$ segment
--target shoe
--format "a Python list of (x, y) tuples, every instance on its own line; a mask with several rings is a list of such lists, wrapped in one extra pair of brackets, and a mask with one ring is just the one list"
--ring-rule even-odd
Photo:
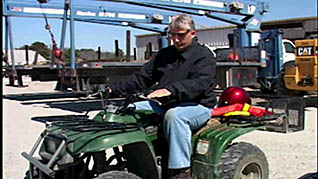
[(170, 175), (171, 173), (170, 177), (171, 175), (170, 179), (189, 179), (193, 178), (191, 176), (191, 169), (189, 168), (183, 168), (181, 169), (171, 169), (171, 172)]

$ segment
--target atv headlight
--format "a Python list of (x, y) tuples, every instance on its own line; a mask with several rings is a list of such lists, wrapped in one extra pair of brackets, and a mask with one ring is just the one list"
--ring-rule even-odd
[[(53, 156), (53, 155), (57, 150), (61, 144), (63, 139), (59, 137), (55, 137), (48, 135), (44, 138), (44, 139), (42, 144), (40, 148), (39, 154), (43, 160), (48, 162)], [(72, 156), (66, 149), (67, 147), (70, 148), (72, 147), (72, 143), (70, 143), (61, 150), (58, 155), (56, 159), (56, 163), (59, 165), (68, 164), (74, 162), (74, 160)]]

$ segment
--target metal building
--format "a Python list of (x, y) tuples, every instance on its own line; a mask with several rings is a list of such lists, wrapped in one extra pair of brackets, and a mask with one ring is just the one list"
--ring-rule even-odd
[[(317, 38), (318, 36), (318, 30), (317, 26), (318, 22), (318, 17), (317, 16), (313, 17), (309, 17), (288, 19), (270, 21), (266, 21), (262, 23), (261, 28), (264, 31), (274, 29), (283, 29), (284, 31), (283, 38), (286, 38), (290, 40)], [(200, 43), (206, 44), (210, 47), (224, 47), (229, 46), (228, 34), (232, 33), (236, 26), (230, 25), (231, 26), (210, 27), (212, 28), (197, 29), (197, 35)], [(149, 56), (149, 51), (151, 54), (151, 51), (155, 52), (159, 50), (159, 34), (147, 34), (143, 35), (136, 35), (136, 44), (137, 60), (146, 60)]]

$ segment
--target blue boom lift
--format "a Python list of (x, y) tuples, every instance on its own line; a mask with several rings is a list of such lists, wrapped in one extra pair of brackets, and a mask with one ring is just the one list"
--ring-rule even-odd
[[(260, 28), (262, 16), (269, 10), (268, 4), (258, 1), (227, 1), (216, 0), (212, 1), (202, 0), (191, 1), (131, 0), (101, 0), (104, 1), (119, 2), (171, 11), (199, 16), (204, 16), (237, 25), (237, 28), (229, 39), (230, 43), (230, 49), (216, 49), (218, 86), (222, 88), (229, 86), (260, 86), (261, 90), (266, 92), (274, 90), (277, 77), (282, 68), (282, 40), (281, 36), (282, 32), (278, 30), (273, 30), (265, 32), (261, 32)], [(74, 26), (74, 21), (81, 21), (113, 25), (128, 26), (158, 32), (162, 35), (161, 40), (162, 47), (169, 45), (166, 35), (165, 30), (154, 26), (144, 24), (144, 23), (168, 25), (170, 13), (149, 13), (144, 11), (126, 12), (126, 14), (135, 14), (132, 19), (127, 16), (120, 16), (123, 12), (117, 10), (104, 8), (81, 8), (74, 6), (70, 0), (65, 0), (64, 8), (43, 3), (42, 6), (48, 18), (59, 18), (63, 19), (61, 42), (60, 49), (64, 48), (66, 26), (66, 22), (70, 20), (71, 62), (70, 67), (65, 67), (59, 70), (59, 78), (65, 86), (71, 87), (78, 92), (84, 92), (91, 89), (91, 85), (105, 83), (107, 79), (116, 80), (125, 76), (140, 68), (143, 63), (129, 63), (125, 62), (118, 63), (108, 62), (104, 64), (97, 65), (92, 63), (88, 65), (75, 64)], [(38, 7), (37, 13), (27, 11), (26, 8), (37, 8), (32, 5), (5, 2), (7, 5), (3, 12), (8, 16), (35, 16), (42, 17)], [(114, 70), (118, 71), (120, 69), (126, 69), (123, 71), (113, 73)], [(96, 66), (101, 73), (96, 73)], [(84, 66), (88, 66), (93, 68), (84, 68)]]

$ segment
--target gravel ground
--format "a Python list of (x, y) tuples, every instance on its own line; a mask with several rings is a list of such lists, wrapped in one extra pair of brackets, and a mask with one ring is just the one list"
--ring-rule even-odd
[[(22, 152), (29, 152), (34, 144), (40, 133), (44, 129), (44, 125), (30, 120), (31, 117), (38, 116), (73, 114), (84, 114), (84, 109), (90, 108), (94, 105), (91, 103), (85, 103), (85, 100), (80, 100), (77, 98), (49, 99), (21, 101), (12, 99), (3, 98), (3, 118), (2, 122), (3, 130), (3, 178), (8, 179), (20, 179), (24, 177), (24, 174), (28, 167), (28, 162), (21, 155)], [(270, 179), (295, 179), (309, 173), (317, 172), (317, 108), (310, 107), (305, 109), (305, 130), (291, 133), (283, 133), (263, 131), (255, 131), (236, 139), (237, 142), (241, 141), (245, 141), (256, 145), (263, 150), (268, 160), (270, 171)], [(3, 95), (19, 94), (26, 93), (52, 92), (55, 86), (55, 82), (32, 82), (25, 77), (24, 82), (28, 87), (19, 88), (6, 86), (8, 84), (7, 79), (3, 79)], [(84, 108), (81, 108), (78, 102), (84, 102)], [(93, 111), (90, 115), (94, 115), (97, 111)]]

